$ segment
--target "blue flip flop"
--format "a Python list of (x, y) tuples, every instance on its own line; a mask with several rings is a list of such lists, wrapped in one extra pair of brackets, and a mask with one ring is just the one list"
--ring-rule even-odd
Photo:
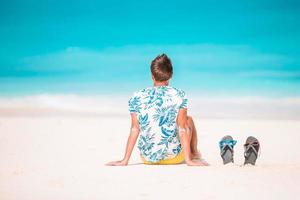
[(237, 142), (236, 140), (233, 140), (232, 136), (228, 135), (226, 136), (224, 136), (219, 143), (220, 150), (220, 154), (222, 158), (223, 162), (224, 165), (230, 163), (234, 163), (234, 147)]

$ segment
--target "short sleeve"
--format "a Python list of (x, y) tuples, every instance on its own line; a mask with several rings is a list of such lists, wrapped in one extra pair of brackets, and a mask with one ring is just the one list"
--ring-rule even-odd
[(130, 113), (134, 113), (138, 112), (139, 106), (139, 99), (136, 95), (135, 93), (129, 100), (128, 103), (128, 108)]
[(181, 95), (182, 99), (182, 100), (179, 108), (182, 109), (187, 109), (188, 105), (188, 100), (187, 96), (185, 92), (182, 92), (182, 97)]

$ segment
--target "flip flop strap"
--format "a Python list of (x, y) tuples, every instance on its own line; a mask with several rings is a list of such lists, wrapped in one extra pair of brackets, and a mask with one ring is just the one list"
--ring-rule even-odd
[(219, 146), (221, 150), (225, 148), (227, 146), (229, 146), (232, 150), (235, 145), (236, 145), (237, 141), (235, 140), (222, 140), (219, 142)]
[(237, 142), (236, 140), (223, 140), (219, 142), (219, 146), (221, 151), (221, 155), (223, 155), (225, 152), (226, 147), (228, 147), (233, 153), (233, 148)]
[(228, 147), (232, 153), (233, 151), (233, 150), (232, 146), (228, 145), (225, 145), (221, 150), (220, 154), (221, 154), (222, 157), (225, 153), (227, 149), (225, 148)]
[(246, 146), (245, 147), (245, 156), (248, 156), (246, 155), (249, 150), (252, 149), (255, 155), (258, 156), (258, 153), (254, 146), (255, 145), (249, 144)]

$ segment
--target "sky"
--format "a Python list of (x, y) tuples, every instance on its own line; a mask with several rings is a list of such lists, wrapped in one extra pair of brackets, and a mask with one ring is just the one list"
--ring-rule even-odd
[(191, 92), (204, 95), (289, 96), (300, 96), (300, 1), (293, 0), (211, 1), (176, 0), (128, 1), (112, 0), (108, 1), (26, 0), (12, 0), (8, 1), (0, 0), (0, 95), (22, 95), (42, 93), (73, 93), (86, 94), (128, 93), (151, 85), (149, 66), (152, 59), (159, 54), (166, 53), (172, 60), (174, 68), (174, 76), (171, 83), (175, 86)]

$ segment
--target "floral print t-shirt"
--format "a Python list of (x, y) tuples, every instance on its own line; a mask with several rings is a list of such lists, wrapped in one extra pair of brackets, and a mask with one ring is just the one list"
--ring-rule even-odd
[(140, 134), (138, 143), (138, 147), (141, 153), (141, 156), (146, 160), (150, 162), (157, 162), (161, 160), (174, 157), (182, 151), (176, 122), (179, 109), (187, 109), (187, 98), (185, 92), (170, 86), (159, 86), (157, 87), (153, 87), (147, 88), (135, 93), (129, 101), (129, 111), (132, 113), (136, 113), (139, 122)]

